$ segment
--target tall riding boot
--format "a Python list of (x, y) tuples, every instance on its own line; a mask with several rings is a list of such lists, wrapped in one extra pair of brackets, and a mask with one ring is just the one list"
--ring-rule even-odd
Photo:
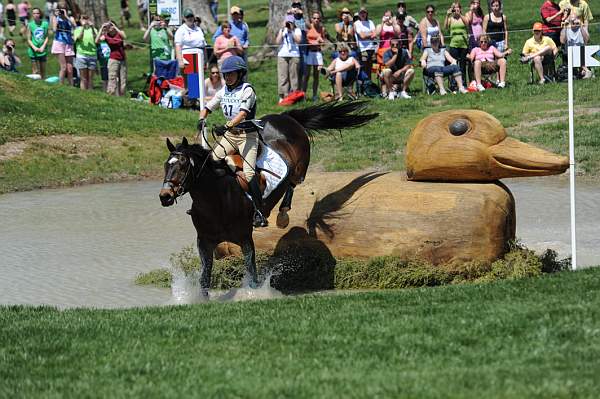
[(251, 196), (254, 207), (254, 211), (253, 222), (254, 227), (264, 227), (268, 226), (268, 222), (266, 218), (262, 215), (261, 211), (262, 205), (262, 195), (260, 191), (258, 176), (255, 174), (248, 184), (250, 197)]

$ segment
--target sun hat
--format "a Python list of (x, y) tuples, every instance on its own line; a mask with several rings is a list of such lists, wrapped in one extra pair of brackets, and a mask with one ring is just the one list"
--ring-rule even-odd
[(241, 10), (240, 7), (236, 6), (232, 6), (230, 9), (230, 14), (232, 14), (236, 13), (241, 14)]

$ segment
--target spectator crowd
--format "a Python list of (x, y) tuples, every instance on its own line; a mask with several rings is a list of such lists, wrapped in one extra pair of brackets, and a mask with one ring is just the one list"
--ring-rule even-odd
[[(371, 16), (364, 6), (354, 13), (347, 6), (339, 10), (337, 23), (327, 28), (319, 11), (305, 12), (300, 2), (292, 2), (275, 35), (279, 102), (283, 104), (290, 95), (301, 92), (315, 102), (319, 99), (319, 79), (329, 79), (336, 100), (359, 95), (379, 95), (390, 100), (409, 99), (416, 68), (422, 67), (424, 87), (431, 93), (483, 91), (490, 87), (503, 88), (507, 86), (508, 66), (507, 59), (517, 46), (509, 28), (509, 13), (500, 0), (487, 1), (485, 13), (479, 0), (471, 0), (465, 9), (458, 0), (441, 13), (433, 3), (425, 7), (421, 18), (414, 17), (403, 0), (379, 16)], [(91, 90), (95, 73), (100, 75), (103, 90), (112, 95), (125, 95), (127, 86), (126, 26), (131, 27), (131, 14), (128, 0), (120, 0), (121, 13), (119, 26), (115, 21), (94, 21), (71, 1), (47, 2), (45, 9), (32, 7), (28, 1), (0, 0), (0, 37), (3, 41), (0, 57), (0, 70), (16, 71), (21, 61), (15, 52), (17, 35), (21, 37), (31, 63), (32, 77), (46, 78), (47, 57), (56, 57), (59, 65), (58, 82), (73, 85), (76, 80), (81, 90)], [(244, 21), (244, 10), (235, 5), (228, 10), (229, 18), (218, 25), (209, 47), (199, 19), (189, 7), (182, 12), (183, 24), (174, 31), (169, 26), (169, 14), (155, 16), (149, 24), (145, 24), (148, 7), (148, 0), (136, 0), (144, 42), (149, 43), (152, 59), (176, 63), (181, 72), (187, 65), (185, 54), (201, 51), (206, 53), (208, 75), (205, 82), (205, 93), (210, 98), (223, 84), (219, 69), (225, 59), (235, 55), (247, 59), (250, 42), (249, 27)], [(564, 55), (566, 46), (582, 46), (590, 41), (589, 29), (593, 16), (586, 0), (544, 0), (539, 9), (540, 19), (532, 24), (532, 36), (518, 49), (520, 61), (531, 65), (532, 80), (543, 85), (556, 74), (555, 57)], [(577, 70), (577, 77), (592, 78), (592, 71), (584, 67)], [(211, 17), (217, 22), (218, 1), (210, 1)]]

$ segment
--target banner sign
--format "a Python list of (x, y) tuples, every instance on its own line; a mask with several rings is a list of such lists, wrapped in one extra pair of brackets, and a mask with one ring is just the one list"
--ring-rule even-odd
[(580, 67), (584, 66), (589, 67), (600, 67), (600, 60), (593, 57), (600, 51), (600, 45), (590, 45), (588, 46), (571, 46), (569, 47), (573, 53), (573, 67)]
[(159, 15), (165, 13), (172, 15), (169, 22), (169, 26), (181, 26), (181, 16), (182, 12), (181, 7), (181, 0), (157, 0), (157, 14)]

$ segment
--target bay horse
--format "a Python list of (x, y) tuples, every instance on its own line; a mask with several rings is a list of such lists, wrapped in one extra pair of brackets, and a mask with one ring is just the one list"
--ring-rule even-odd
[[(197, 245), (201, 263), (200, 286), (202, 296), (207, 298), (211, 282), (214, 250), (219, 243), (226, 241), (239, 245), (242, 250), (246, 271), (244, 281), (251, 287), (257, 287), (257, 278), (254, 243), (252, 238), (254, 209), (251, 201), (246, 195), (235, 173), (223, 173), (227, 168), (225, 161), (212, 161), (210, 149), (206, 149), (199, 144), (190, 144), (185, 137), (176, 147), (167, 138), (167, 144), (170, 154), (165, 164), (165, 176), (159, 196), (162, 206), (171, 206), (176, 202), (176, 198), (189, 192), (193, 202), (189, 213), (197, 233)], [(290, 222), (286, 212), (290, 211), (294, 187), (304, 180), (310, 162), (310, 144), (315, 133), (334, 129), (339, 130), (362, 126), (379, 115), (375, 113), (366, 114), (366, 102), (362, 101), (328, 103), (266, 116), (260, 120), (265, 124), (261, 134), (263, 142), (277, 152), (288, 166), (288, 173), (277, 187), (264, 200), (262, 212), (266, 219), (274, 207), (282, 198), (276, 224), (283, 229)]]

